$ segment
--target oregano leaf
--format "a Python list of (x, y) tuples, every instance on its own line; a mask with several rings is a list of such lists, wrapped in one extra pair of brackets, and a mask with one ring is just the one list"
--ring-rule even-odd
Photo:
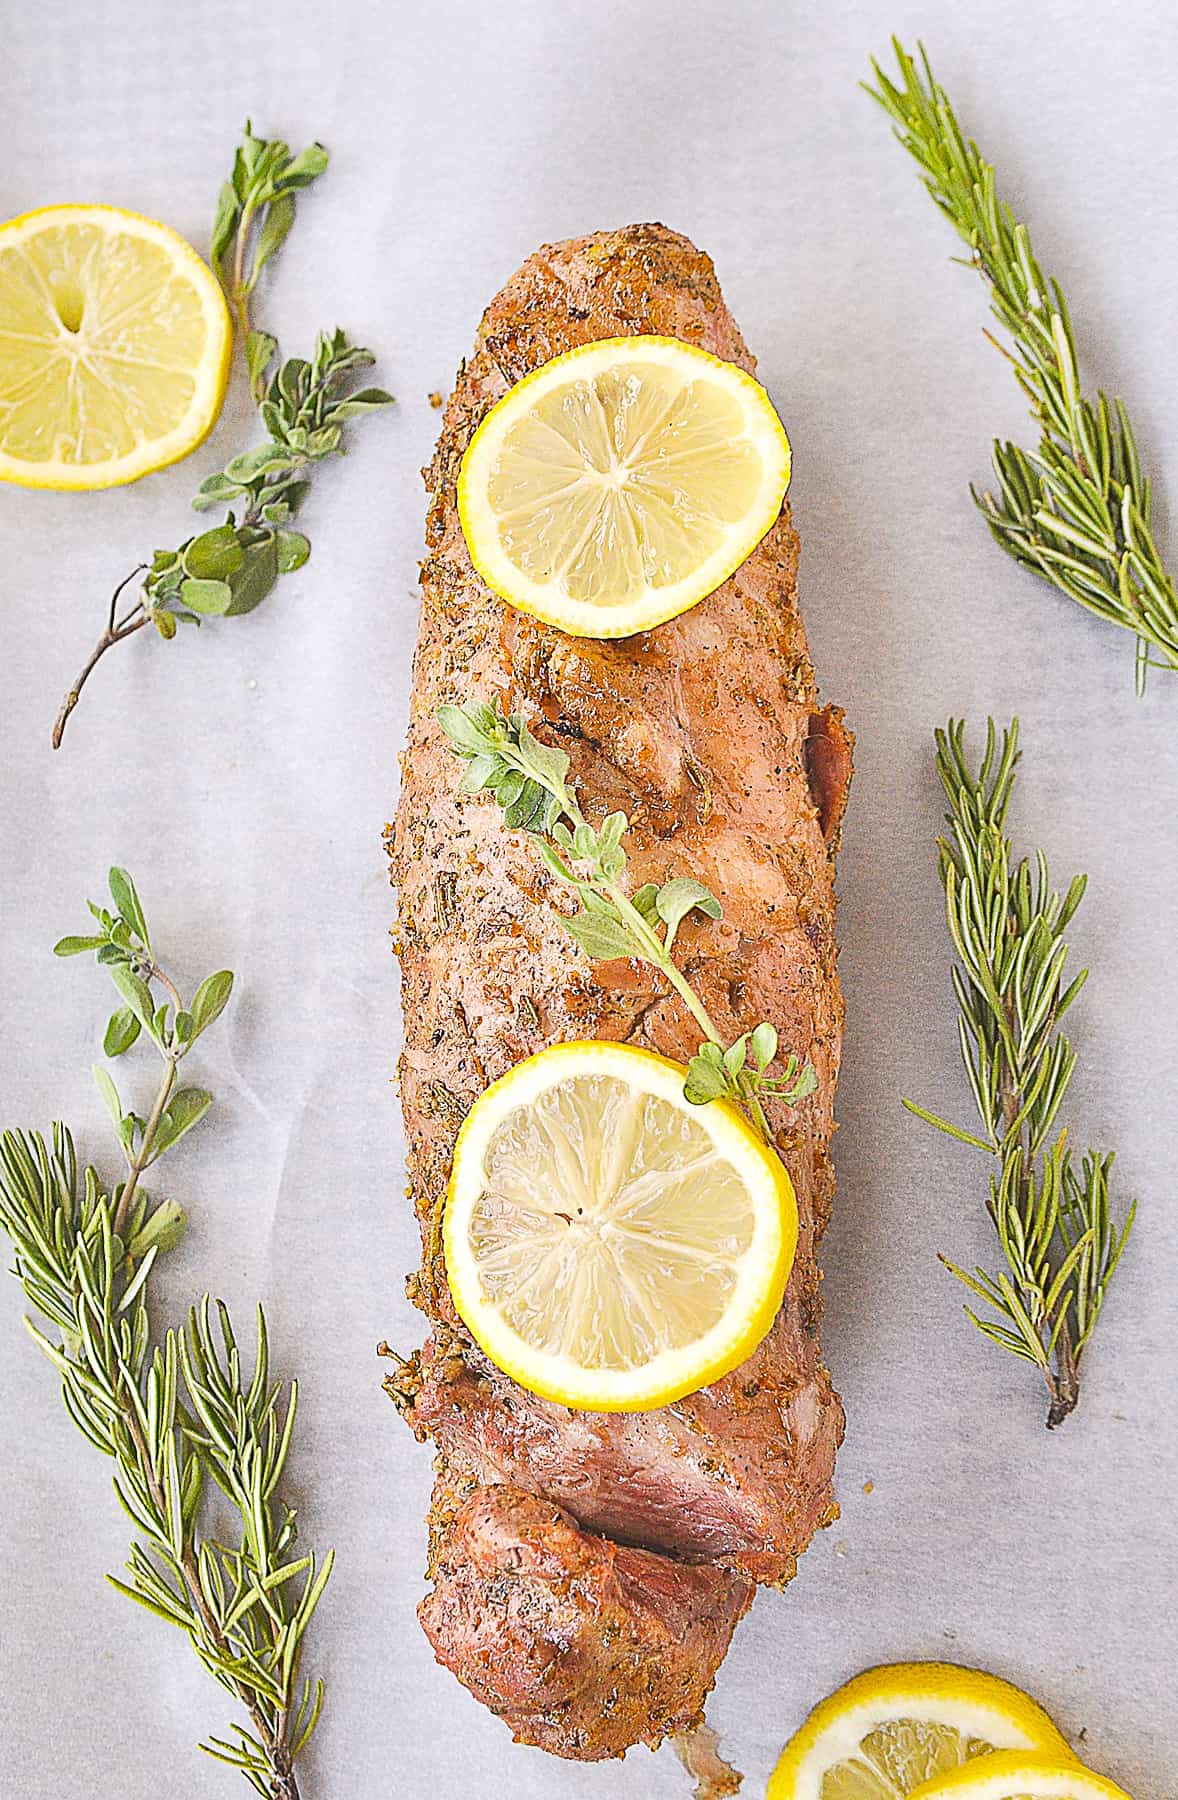
[(113, 1058), (125, 1053), (139, 1038), (141, 1027), (139, 1019), (128, 1005), (116, 1010), (109, 1019), (104, 1037), (103, 1048), (106, 1055)]
[(587, 956), (594, 960), (612, 960), (620, 957), (631, 958), (639, 953), (626, 927), (620, 920), (597, 913), (581, 913), (571, 917), (561, 916), (560, 922), (576, 941)]
[(233, 972), (222, 970), (206, 978), (200, 984), (195, 994), (189, 1011), (191, 1018), (191, 1035), (193, 1040), (200, 1035), (218, 1018), (228, 1002), (232, 991), (234, 981)]

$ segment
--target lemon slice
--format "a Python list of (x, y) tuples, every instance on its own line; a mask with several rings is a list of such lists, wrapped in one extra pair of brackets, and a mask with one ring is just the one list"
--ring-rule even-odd
[(1066, 1742), (1044, 1710), (1020, 1690), (994, 1676), (948, 1664), (912, 1662), (871, 1669), (846, 1684), (818, 1706), (784, 1751), (768, 1787), (767, 1800), (899, 1800), (920, 1786), (994, 1750), (1045, 1750), (1058, 1761), (1075, 1761)]
[(30, 212), (0, 227), (0, 479), (32, 487), (91, 490), (128, 482), (186, 456), (204, 439), (220, 412), (228, 374), (233, 334), (226, 303), (214, 276), (189, 245), (169, 228), (135, 214), (107, 206), (63, 205)]
[(507, 601), (572, 635), (602, 638), (631, 635), (677, 616), (716, 589), (744, 561), (777, 518), (789, 480), (792, 455), (787, 435), (764, 389), (744, 371), (676, 338), (638, 336), (596, 341), (556, 358), (515, 385), (483, 420), (466, 450), (457, 490), (460, 518), (474, 565), (489, 587)]
[(921, 1785), (912, 1800), (1131, 1800), (1122, 1788), (1076, 1762), (1074, 1758), (1063, 1760), (1049, 1753), (1024, 1751), (1000, 1752), (969, 1763), (945, 1777)]
[(781, 1162), (736, 1109), (721, 1101), (695, 1107), (683, 1097), (683, 1067), (630, 1045), (590, 1040), (553, 1046), (518, 1065), (484, 1092), (466, 1118), (457, 1140), (443, 1229), (448, 1278), (458, 1312), (489, 1358), (524, 1387), (567, 1406), (612, 1411), (658, 1408), (714, 1380), (745, 1360), (768, 1330), (780, 1305), (796, 1245), (797, 1217), (793, 1188)]

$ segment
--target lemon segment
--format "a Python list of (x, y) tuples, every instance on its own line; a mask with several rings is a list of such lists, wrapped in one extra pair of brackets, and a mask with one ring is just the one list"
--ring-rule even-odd
[(33, 487), (73, 490), (102, 488), (128, 482), (180, 459), (202, 442), (220, 412), (229, 371), (233, 326), (217, 279), (189, 245), (169, 228), (138, 215), (106, 206), (64, 205), (29, 213), (0, 226), (0, 480)]
[(447, 1273), (456, 1308), (491, 1361), (527, 1389), (570, 1407), (612, 1411), (653, 1409), (706, 1385), (745, 1360), (772, 1325), (796, 1248), (797, 1216), (793, 1187), (781, 1162), (736, 1109), (718, 1101), (695, 1107), (683, 1097), (684, 1069), (672, 1062), (629, 1045), (592, 1041), (556, 1045), (520, 1063), (485, 1091), (467, 1116), (457, 1139), (443, 1228)]
[(788, 437), (764, 389), (743, 370), (679, 339), (648, 335), (596, 341), (555, 358), (516, 384), (483, 419), (465, 452), (458, 487), (459, 514), (471, 557), (484, 582), (501, 598), (570, 634), (600, 638), (632, 635), (676, 617), (715, 590), (739, 567), (776, 520), (789, 482), (791, 455)]
[(1048, 1751), (1057, 1761), (1075, 1762), (1068, 1744), (1044, 1710), (1016, 1687), (996, 1677), (947, 1663), (896, 1664), (865, 1671), (821, 1703), (786, 1747), (770, 1781), (766, 1800), (901, 1800), (923, 1785), (996, 1750)]
[(912, 1800), (1131, 1800), (1124, 1790), (1070, 1758), (1063, 1760), (1049, 1753), (1022, 1751), (996, 1753), (971, 1763), (938, 1780), (927, 1782), (916, 1790)]

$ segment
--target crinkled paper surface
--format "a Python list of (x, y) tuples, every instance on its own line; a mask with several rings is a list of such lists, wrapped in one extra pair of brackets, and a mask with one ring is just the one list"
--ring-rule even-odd
[[(994, 0), (984, 9), (894, 1), (413, 4), (44, 3), (5, 8), (0, 213), (73, 199), (113, 201), (168, 220), (205, 249), (213, 201), (240, 125), (329, 144), (333, 157), (258, 305), (291, 354), (335, 322), (374, 347), (399, 406), (355, 429), (355, 454), (320, 476), (305, 515), (314, 555), (258, 612), (164, 644), (137, 638), (101, 667), (56, 758), (48, 734), (60, 694), (97, 635), (110, 587), (146, 552), (186, 535), (195, 483), (246, 442), (247, 407), (237, 390), (214, 437), (189, 463), (120, 491), (79, 497), (0, 490), (4, 1122), (38, 1125), (64, 1112), (88, 1153), (109, 1156), (109, 1135), (89, 1078), (110, 996), (94, 966), (50, 957), (116, 860), (134, 869), (162, 946), (185, 981), (226, 963), (239, 972), (239, 997), (190, 1065), (217, 1093), (217, 1111), (165, 1166), (193, 1227), (159, 1283), (170, 1311), (210, 1286), (242, 1315), (264, 1295), (277, 1367), (303, 1381), (292, 1485), (307, 1541), (338, 1547), (338, 1571), (307, 1649), (330, 1688), (304, 1799), (671, 1800), (686, 1790), (671, 1752), (588, 1769), (523, 1750), (436, 1665), (417, 1626), (430, 1465), (381, 1395), (377, 1340), (411, 1346), (420, 1327), (400, 1288), (415, 1253), (394, 1088), (399, 1028), (380, 828), (393, 811), (407, 700), (424, 503), (419, 474), (439, 424), (426, 396), (447, 386), (491, 294), (540, 241), (633, 220), (664, 219), (706, 247), (792, 435), (804, 602), (824, 693), (846, 706), (860, 746), (840, 879), (849, 1036), (840, 1105), (838, 1212), (825, 1249), (828, 1357), (850, 1415), (838, 1482), (844, 1517), (810, 1551), (788, 1593), (761, 1595), (721, 1673), (711, 1715), (756, 1797), (782, 1741), (827, 1689), (872, 1660), (941, 1656), (995, 1668), (1038, 1693), (1089, 1757), (1143, 1800), (1170, 1793), (1174, 1743), (1176, 1204), (1178, 680), (1159, 676), (1134, 699), (1131, 643), (1021, 573), (992, 546), (968, 499), (994, 434), (1029, 435), (1015, 383), (981, 335), (985, 298), (859, 81), (892, 32), (926, 36), (943, 82), (1032, 222), (1039, 255), (1067, 287), (1089, 376), (1130, 397), (1178, 560), (1178, 356), (1173, 333), (1178, 29), (1164, 0)], [(934, 724), (988, 713), (1022, 716), (1026, 759), (1012, 818), (1018, 841), (1092, 877), (1073, 943), (1094, 974), (1073, 1023), (1081, 1064), (1068, 1110), (1076, 1143), (1118, 1147), (1116, 1191), (1141, 1197), (1139, 1229), (1090, 1356), (1081, 1412), (1049, 1437), (1033, 1376), (980, 1340), (934, 1253), (989, 1259), (982, 1162), (903, 1113), (901, 1094), (966, 1119), (933, 845), (941, 810), (929, 751)], [(128, 1542), (106, 1470), (66, 1421), (8, 1284), (0, 1291), (2, 1781), (8, 1795), (220, 1798), (245, 1788), (191, 1747), (228, 1712), (184, 1643), (102, 1584)], [(152, 1074), (138, 1051), (119, 1077), (141, 1103)]]

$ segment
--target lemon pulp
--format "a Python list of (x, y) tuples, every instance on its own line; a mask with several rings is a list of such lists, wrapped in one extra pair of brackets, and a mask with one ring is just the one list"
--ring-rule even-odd
[(897, 1718), (864, 1736), (853, 1757), (832, 1767), (822, 1777), (819, 1800), (891, 1800), (910, 1794), (912, 1789), (995, 1749), (994, 1744), (949, 1726), (915, 1719)]

